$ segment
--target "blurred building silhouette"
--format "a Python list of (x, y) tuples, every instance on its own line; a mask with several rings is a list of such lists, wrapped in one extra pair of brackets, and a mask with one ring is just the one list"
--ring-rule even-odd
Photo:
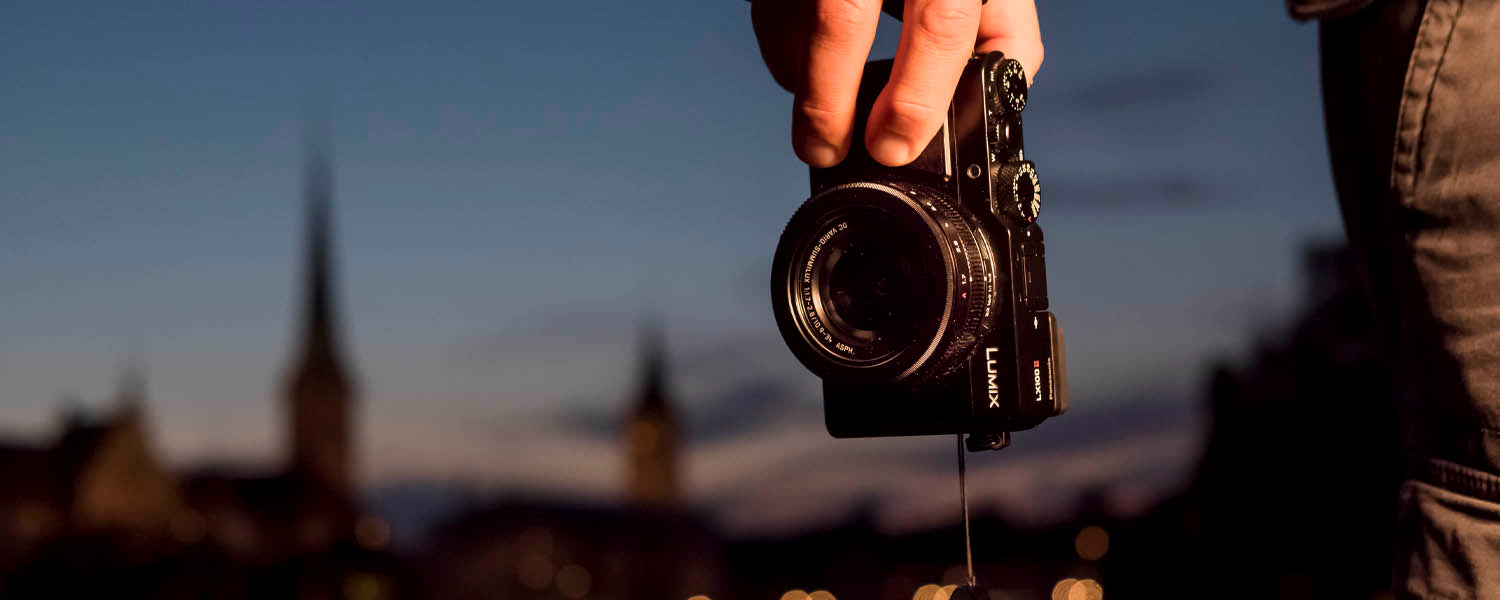
[(347, 502), (353, 488), (352, 414), (354, 399), (354, 383), (345, 362), (337, 323), (332, 278), (330, 205), (333, 191), (328, 151), (314, 151), (305, 172), (307, 223), (307, 245), (302, 332), (299, 350), (286, 378), (286, 393), (290, 458), (289, 471), (324, 493)]
[(53, 443), (0, 443), (0, 473), (6, 474), (0, 492), (0, 569), (10, 568), (48, 542), (73, 533), (115, 532), (141, 540), (168, 534), (174, 518), (184, 513), (183, 499), (176, 477), (168, 472), (151, 447), (143, 412), (144, 382), (139, 371), (131, 370), (124, 375), (111, 412), (93, 417), (76, 408), (69, 408), (62, 417), (61, 430)]
[(1121, 592), (1162, 597), (1163, 582), (1170, 582), (1173, 598), (1200, 593), (1222, 598), (1387, 598), (1401, 455), (1393, 387), (1379, 347), (1373, 320), (1347, 248), (1341, 245), (1312, 245), (1305, 253), (1304, 307), (1288, 324), (1265, 331), (1250, 360), (1240, 366), (1225, 362), (1211, 369), (1206, 390), (1211, 424), (1205, 452), (1190, 488), (1153, 510), (1145, 519), (1114, 526), (1119, 551), (1103, 563), (1107, 585)]
[(643, 360), (639, 392), (626, 419), (625, 434), (628, 462), (628, 494), (632, 502), (648, 505), (670, 506), (676, 504), (678, 497), (677, 451), (678, 427), (676, 414), (666, 396), (665, 352), (661, 332), (653, 325), (647, 327), (643, 336), (642, 353)]
[[(285, 462), (265, 471), (230, 465), (201, 465), (185, 471), (170, 470), (152, 446), (142, 370), (125, 369), (110, 406), (94, 413), (68, 408), (51, 439), (0, 441), (0, 597), (273, 598), (380, 600), (388, 598), (623, 600), (704, 597), (720, 600), (808, 597), (803, 591), (827, 590), (846, 600), (925, 600), (942, 597), (939, 586), (962, 582), (962, 528), (956, 524), (897, 535), (877, 531), (872, 504), (841, 523), (810, 531), (729, 540), (708, 517), (686, 506), (680, 477), (682, 422), (671, 398), (667, 354), (660, 329), (643, 327), (638, 385), (625, 399), (620, 432), (623, 484), (618, 501), (502, 496), (456, 511), (427, 533), (422, 548), (402, 557), (387, 551), (390, 532), (384, 520), (361, 512), (355, 475), (356, 382), (341, 340), (334, 284), (331, 223), (332, 175), (327, 150), (313, 146), (305, 165), (306, 242), (299, 327), (284, 384)], [(1311, 245), (1305, 253), (1303, 302), (1287, 321), (1265, 328), (1245, 358), (1210, 366), (1204, 404), (1211, 423), (1200, 465), (1187, 488), (1139, 514), (1115, 514), (1105, 489), (1089, 495), (1065, 522), (1039, 527), (1017, 524), (982, 506), (974, 512), (975, 568), (992, 599), (1109, 598), (1382, 598), (1386, 591), (1399, 458), (1393, 395), (1358, 279), (1343, 245)]]
[(360, 516), (354, 494), (352, 446), (354, 387), (341, 347), (333, 292), (330, 221), (331, 169), (326, 148), (311, 146), (304, 173), (307, 230), (301, 334), (286, 384), (286, 463), (267, 473), (240, 466), (208, 465), (173, 473), (151, 446), (144, 409), (145, 381), (138, 370), (127, 371), (112, 409), (92, 417), (79, 410), (67, 412), (54, 442), (0, 443), (0, 470), (6, 481), (0, 488), (0, 594), (9, 597), (52, 597), (107, 593), (113, 597), (229, 597), (343, 598), (353, 585), (369, 600), (389, 596), (391, 563), (381, 552), (389, 532), (377, 517)]
[(420, 561), (420, 596), (457, 600), (489, 598), (544, 599), (618, 598), (628, 600), (686, 598), (700, 594), (722, 597), (726, 586), (722, 556), (724, 543), (709, 520), (679, 505), (678, 455), (678, 419), (668, 392), (666, 354), (660, 330), (650, 325), (642, 330), (640, 387), (626, 403), (628, 410), (623, 419), (622, 453), (626, 460), (624, 502), (582, 502), (564, 499), (507, 498), (460, 513), (439, 526), (430, 537), (430, 549)]
[(210, 524), (208, 534), (220, 544), (240, 554), (270, 560), (289, 555), (320, 552), (352, 534), (356, 516), (353, 492), (351, 433), (353, 382), (344, 361), (333, 293), (330, 206), (333, 192), (329, 153), (314, 142), (304, 165), (304, 198), (306, 214), (306, 238), (301, 329), (285, 383), (286, 463), (276, 472), (261, 475), (240, 467), (208, 466), (189, 473), (185, 480), (186, 492)]

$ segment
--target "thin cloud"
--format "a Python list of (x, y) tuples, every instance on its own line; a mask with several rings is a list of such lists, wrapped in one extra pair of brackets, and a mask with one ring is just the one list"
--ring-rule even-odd
[[(810, 422), (821, 422), (821, 408), (811, 399), (801, 397), (791, 383), (772, 380), (755, 380), (732, 383), (703, 400), (689, 404), (678, 401), (677, 411), (685, 433), (685, 441), (691, 445), (716, 443), (741, 436), (761, 434), (775, 424), (791, 420), (806, 420)], [(623, 402), (575, 401), (564, 403), (551, 423), (570, 434), (599, 439), (614, 439), (619, 437), (623, 418), (629, 407)]]
[(1189, 64), (1164, 65), (1147, 70), (1125, 73), (1082, 82), (1051, 95), (1054, 102), (1068, 108), (1093, 112), (1114, 112), (1129, 108), (1171, 106), (1200, 103), (1232, 81), (1230, 75), (1224, 68)]
[(1160, 172), (1132, 173), (1115, 176), (1075, 177), (1055, 177), (1047, 180), (1044, 197), (1049, 208), (1073, 209), (1080, 208), (1094, 209), (1107, 208), (1154, 208), (1171, 209), (1203, 206), (1223, 202), (1232, 195), (1228, 187), (1193, 172), (1178, 170)]
[[(693, 456), (692, 481), (697, 494), (732, 534), (763, 535), (815, 526), (860, 509), (873, 509), (879, 525), (886, 529), (913, 529), (952, 521), (956, 508), (955, 472), (950, 438), (934, 437), (869, 440), (832, 440), (816, 426), (784, 429), (758, 444), (747, 440), (707, 449)], [(1201, 433), (1195, 428), (1171, 428), (1052, 452), (1029, 454), (970, 455), (969, 493), (976, 510), (997, 510), (1035, 524), (1064, 518), (1081, 495), (1096, 490), (1120, 490), (1128, 506), (1141, 506), (1141, 498), (1154, 498), (1174, 491), (1188, 476), (1199, 452)], [(948, 464), (938, 468), (926, 458), (934, 454), (945, 454)]]
[[(883, 528), (913, 528), (951, 521), (954, 505), (953, 439), (942, 436), (845, 440), (831, 438), (807, 407), (774, 399), (756, 424), (684, 445), (681, 456), (688, 503), (714, 516), (732, 535), (759, 535), (820, 525), (869, 509)], [(1111, 410), (1079, 411), (1017, 436), (1015, 446), (997, 454), (970, 454), (970, 493), (977, 510), (998, 510), (1033, 524), (1064, 516), (1081, 495), (1101, 489), (1127, 511), (1178, 489), (1198, 460), (1202, 427), (1189, 410), (1162, 403), (1136, 402)], [(598, 414), (585, 428), (542, 415), (478, 427), (458, 427), (439, 422), (402, 422), (400, 441), (392, 432), (376, 431), (386, 442), (373, 449), (371, 460), (377, 484), (415, 480), (465, 482), (478, 488), (535, 495), (612, 501), (621, 497), (624, 487), (623, 439), (617, 428), (619, 415)], [(726, 389), (718, 400), (743, 409), (746, 400), (785, 395), (775, 385)], [(714, 418), (732, 418), (729, 410)]]
[(582, 346), (621, 344), (638, 330), (637, 320), (610, 310), (604, 303), (597, 306), (580, 305), (566, 309), (552, 308), (533, 311), (521, 319), (492, 328), (461, 343), (454, 349), (454, 354), (464, 359), (488, 362), (500, 362), (520, 356), (534, 355), (540, 351), (561, 353)]

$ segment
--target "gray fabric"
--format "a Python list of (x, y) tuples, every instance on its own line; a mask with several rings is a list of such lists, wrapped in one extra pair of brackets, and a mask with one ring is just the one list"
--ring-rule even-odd
[(1415, 370), (1416, 388), (1426, 393), (1414, 420), (1412, 437), (1417, 454), (1413, 480), (1404, 484), (1398, 522), (1397, 591), (1412, 597), (1451, 598), (1500, 598), (1500, 363), (1500, 34), (1500, 2), (1489, 0), (1429, 0), (1408, 69), (1392, 164), (1392, 185), (1404, 214), (1417, 289), (1422, 291), (1431, 320), (1408, 324), (1412, 337), (1427, 335), (1426, 345), (1436, 352), (1432, 366)]
[(1430, 322), (1415, 323), (1440, 355), (1442, 363), (1419, 371), (1419, 386), (1436, 398), (1419, 417), (1427, 417), (1418, 443), (1441, 455), (1490, 472), (1500, 472), (1500, 3), (1493, 0), (1430, 0), (1409, 66), (1392, 163), (1392, 184), (1404, 213), (1405, 231), (1417, 281), (1431, 316)]
[(1403, 482), (1399, 500), (1397, 527), (1398, 550), (1394, 584), (1397, 597), (1404, 599), (1451, 599), (1500, 598), (1500, 521), (1495, 517), (1500, 505), (1477, 497), (1453, 491), (1445, 487), (1414, 479)]
[(1327, 20), (1322, 25), (1325, 106), (1335, 177), (1350, 238), (1361, 264), (1402, 391), (1401, 413), (1409, 463), (1398, 501), (1394, 587), (1401, 598), (1500, 598), (1500, 0), (1389, 0), (1344, 19)]

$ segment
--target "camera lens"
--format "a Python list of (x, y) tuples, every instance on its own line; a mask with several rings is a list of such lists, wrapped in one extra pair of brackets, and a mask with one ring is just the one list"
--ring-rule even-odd
[(806, 283), (802, 305), (810, 309), (806, 315), (809, 325), (820, 324), (831, 339), (834, 351), (841, 351), (849, 358), (870, 360), (884, 355), (890, 349), (909, 340), (913, 318), (923, 310), (920, 288), (933, 286), (935, 282), (925, 280), (920, 263), (922, 251), (918, 241), (893, 218), (878, 211), (859, 209), (839, 212), (827, 230), (834, 232), (822, 245), (815, 256), (810, 255), (811, 277)]
[(994, 268), (974, 222), (938, 194), (916, 185), (855, 183), (831, 188), (805, 203), (788, 224), (773, 262), (773, 290), (777, 322), (789, 346), (808, 368), (823, 377), (854, 382), (918, 381), (948, 371), (960, 364), (991, 307)]
[(827, 289), (837, 316), (848, 325), (861, 331), (872, 331), (900, 321), (899, 316), (904, 316), (912, 300), (906, 288), (911, 261), (869, 242), (849, 244), (838, 261), (833, 262), (827, 285)]

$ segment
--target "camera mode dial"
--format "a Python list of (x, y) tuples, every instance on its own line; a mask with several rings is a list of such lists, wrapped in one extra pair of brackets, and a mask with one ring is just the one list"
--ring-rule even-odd
[[(1018, 113), (1025, 109), (1027, 101), (1027, 84), (1024, 70), (1019, 62), (1013, 59), (1000, 58), (992, 60), (986, 69), (986, 86), (992, 110), (1003, 109)], [(998, 53), (991, 54), (999, 58)]]
[(1038, 216), (1041, 206), (1041, 191), (1038, 177), (1033, 163), (1029, 161), (1019, 161), (998, 165), (993, 179), (995, 208), (996, 214), (1007, 214), (1027, 224), (1033, 223)]

